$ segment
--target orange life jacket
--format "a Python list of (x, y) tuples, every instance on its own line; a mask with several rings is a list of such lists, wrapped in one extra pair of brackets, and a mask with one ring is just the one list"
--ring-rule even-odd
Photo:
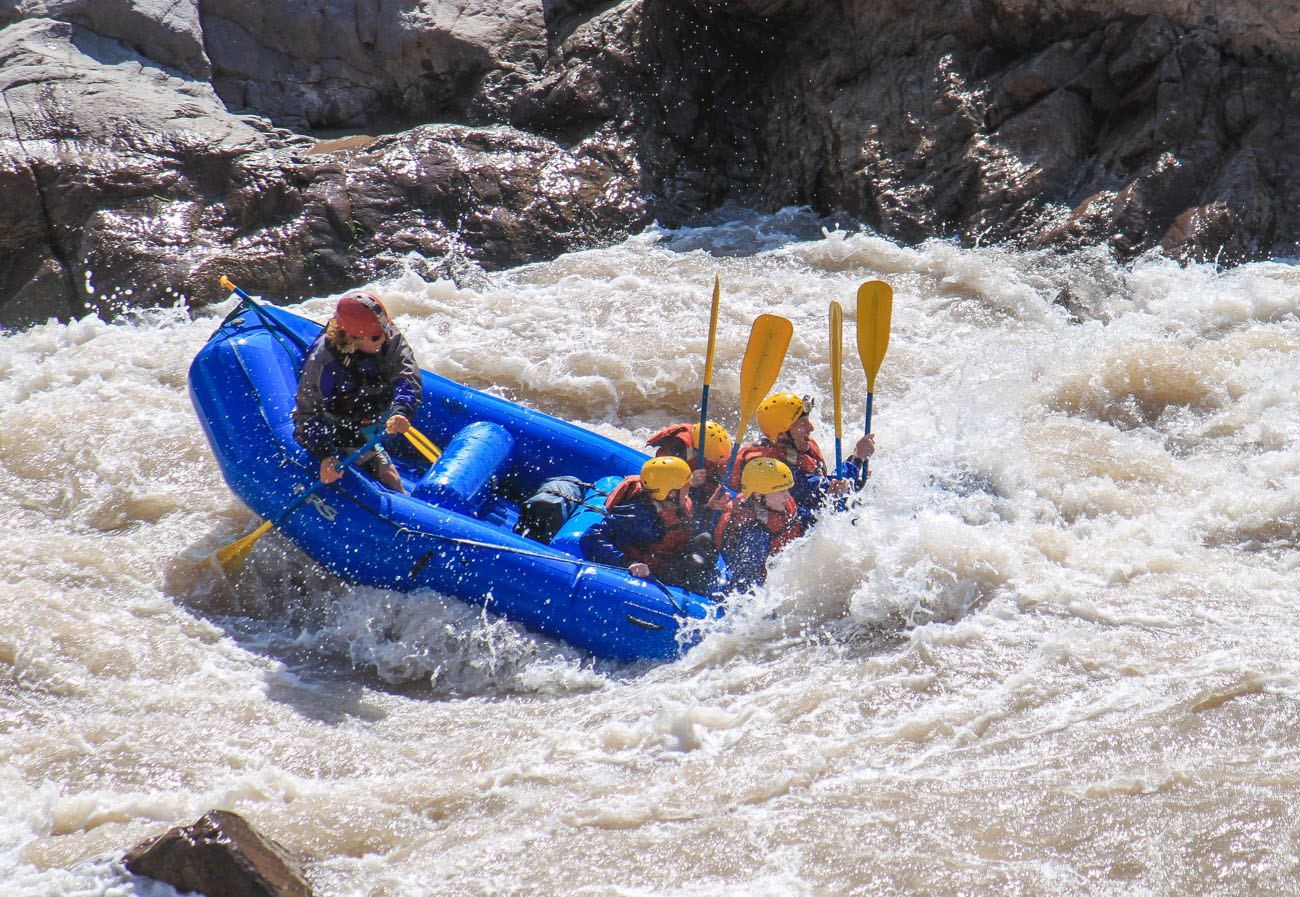
[(827, 475), (826, 464), (818, 444), (809, 437), (807, 450), (799, 452), (790, 441), (773, 442), (765, 438), (758, 443), (745, 446), (740, 449), (732, 474), (730, 485), (733, 490), (739, 490), (744, 466), (748, 461), (763, 457), (771, 457), (782, 461), (795, 470), (807, 475)]
[(720, 519), (714, 533), (714, 542), (723, 552), (745, 524), (756, 521), (764, 526), (772, 536), (771, 555), (775, 554), (791, 542), (804, 534), (804, 529), (799, 517), (798, 510), (793, 498), (787, 496), (784, 509), (780, 511), (773, 511), (746, 498), (738, 497), (732, 500)]
[(644, 563), (654, 569), (656, 565), (672, 559), (681, 554), (691, 539), (693, 531), (693, 506), (686, 489), (678, 490), (676, 499), (656, 502), (643, 487), (640, 476), (633, 475), (624, 479), (607, 498), (605, 506), (608, 513), (617, 506), (637, 501), (650, 503), (664, 529), (664, 535), (652, 545), (624, 549), (624, 554), (634, 561)]

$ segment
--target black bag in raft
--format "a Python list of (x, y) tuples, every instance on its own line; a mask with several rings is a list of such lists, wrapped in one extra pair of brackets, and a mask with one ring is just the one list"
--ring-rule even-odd
[(518, 534), (547, 544), (580, 506), (585, 483), (573, 477), (565, 476), (545, 481), (534, 495), (527, 499), (521, 506), (519, 519), (514, 531)]

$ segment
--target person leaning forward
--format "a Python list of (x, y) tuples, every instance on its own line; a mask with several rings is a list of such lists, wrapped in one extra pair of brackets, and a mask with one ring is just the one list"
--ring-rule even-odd
[(742, 447), (738, 454), (730, 485), (732, 490), (741, 489), (741, 477), (748, 462), (761, 457), (775, 458), (787, 465), (793, 475), (793, 483), (789, 490), (805, 526), (810, 526), (815, 522), (817, 513), (828, 495), (843, 495), (851, 490), (851, 482), (864, 462), (874, 454), (874, 435), (868, 434), (860, 437), (852, 452), (845, 460), (850, 479), (830, 476), (821, 449), (812, 437), (813, 425), (810, 416), (814, 400), (789, 393), (777, 393), (768, 397), (757, 407), (756, 420), (763, 437), (759, 442)]
[(749, 460), (741, 472), (741, 494), (732, 499), (722, 515), (714, 532), (714, 541), (726, 562), (730, 578), (726, 591), (743, 592), (766, 582), (768, 559), (804, 533), (805, 527), (790, 491), (796, 481), (791, 469), (782, 461), (767, 456)]
[(716, 559), (709, 534), (698, 534), (693, 505), (688, 493), (692, 471), (684, 460), (671, 456), (651, 458), (642, 466), (640, 474), (625, 478), (606, 500), (606, 515), (583, 534), (580, 545), (585, 557), (594, 562), (625, 568), (634, 576), (642, 578), (655, 577), (666, 583), (701, 593), (711, 591), (716, 573)]
[[(359, 448), (373, 435), (375, 424), (387, 412), (386, 433), (405, 433), (422, 400), (421, 375), (412, 351), (375, 294), (359, 290), (340, 298), (333, 317), (309, 350), (300, 377), (292, 418), (295, 425), (294, 438), (320, 462), (320, 481), (331, 484), (343, 476), (338, 466), (340, 458)], [(404, 492), (398, 472), (382, 447), (377, 447), (358, 460), (360, 465), (387, 487)]]

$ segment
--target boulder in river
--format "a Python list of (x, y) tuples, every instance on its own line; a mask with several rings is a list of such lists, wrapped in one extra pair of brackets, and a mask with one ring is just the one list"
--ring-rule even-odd
[(240, 815), (214, 809), (190, 825), (174, 827), (160, 836), (138, 844), (124, 858), (125, 866), (131, 873), (164, 882), (182, 892), (191, 892), (213, 897), (312, 897), (311, 888), (298, 866), (278, 843), (257, 833)]

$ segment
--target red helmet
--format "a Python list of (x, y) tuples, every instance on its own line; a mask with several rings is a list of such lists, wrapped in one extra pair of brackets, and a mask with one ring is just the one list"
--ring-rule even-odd
[(375, 337), (384, 335), (384, 325), (389, 319), (386, 309), (375, 294), (367, 291), (356, 291), (345, 296), (339, 300), (334, 316), (339, 326), (346, 335), (357, 337)]

